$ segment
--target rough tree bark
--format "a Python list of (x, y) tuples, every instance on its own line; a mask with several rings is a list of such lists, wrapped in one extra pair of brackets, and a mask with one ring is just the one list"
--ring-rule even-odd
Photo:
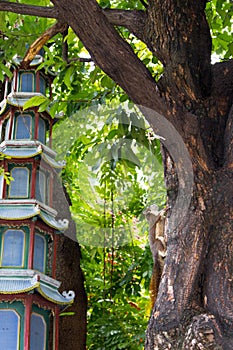
[[(161, 114), (176, 128), (188, 150), (194, 176), (193, 192), (187, 215), (183, 219), (178, 226), (172, 226), (172, 212), (180, 183), (176, 171), (183, 161), (178, 166), (169, 154), (169, 150), (164, 152), (165, 179), (168, 191), (168, 202), (170, 209), (168, 216), (168, 227), (175, 227), (172, 231), (168, 229), (167, 256), (157, 299), (152, 312), (148, 328), (145, 349), (220, 349), (229, 350), (233, 348), (233, 246), (232, 242), (233, 220), (232, 206), (233, 202), (232, 170), (233, 166), (233, 108), (233, 60), (212, 66), (210, 61), (211, 47), (210, 33), (204, 11), (207, 0), (150, 0), (147, 8), (144, 13), (135, 11), (122, 12), (116, 11), (114, 21), (114, 10), (108, 11), (101, 9), (95, 0), (51, 0), (55, 8), (41, 9), (41, 14), (56, 18), (72, 27), (90, 53), (95, 63), (123, 88), (134, 102)], [(123, 25), (145, 42), (150, 50), (161, 60), (164, 66), (164, 73), (157, 85), (147, 69), (115, 29), (113, 25)], [(157, 131), (156, 119), (153, 113), (145, 113), (153, 128)], [(6, 8), (6, 2), (0, 1), (0, 10)], [(30, 7), (25, 6), (21, 11), (30, 11)]]
[(73, 305), (63, 312), (70, 312), (71, 316), (60, 317), (59, 332), (59, 350), (82, 350), (86, 349), (87, 319), (86, 321), (87, 307), (87, 298), (84, 286), (84, 278), (83, 273), (80, 267), (81, 252), (76, 237), (76, 226), (71, 217), (70, 209), (69, 207), (71, 203), (67, 194), (61, 183), (61, 179), (54, 179), (54, 183), (53, 186), (54, 190), (53, 207), (57, 210), (58, 214), (57, 218), (63, 220), (64, 218), (69, 220), (69, 226), (65, 235), (61, 235), (57, 247), (57, 259), (56, 263), (57, 267), (56, 279), (62, 282), (61, 287), (63, 291), (73, 290), (75, 293), (75, 300)]

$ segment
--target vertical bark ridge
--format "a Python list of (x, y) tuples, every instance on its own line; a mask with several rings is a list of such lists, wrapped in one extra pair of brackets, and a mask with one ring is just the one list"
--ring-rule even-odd
[(214, 184), (212, 194), (213, 198), (212, 225), (210, 228), (210, 246), (207, 259), (205, 287), (207, 309), (211, 312), (217, 315), (226, 328), (228, 327), (232, 329), (232, 337), (233, 335), (233, 242), (232, 238), (233, 226), (233, 214), (232, 210), (233, 204), (233, 176), (232, 171), (222, 169), (215, 173)]
[(188, 99), (194, 100), (208, 96), (211, 88), (211, 67), (210, 63), (211, 49), (211, 40), (209, 28), (204, 12), (206, 1), (163, 0), (149, 1), (148, 14), (148, 22), (147, 26), (148, 30), (147, 34), (150, 39), (156, 56), (161, 60), (164, 66), (164, 74), (162, 80), (162, 88), (166, 87), (166, 94), (174, 97), (174, 103), (177, 98), (183, 102)]
[(225, 131), (224, 140), (224, 166), (227, 168), (233, 169), (233, 104), (229, 113), (226, 127)]
[(204, 221), (204, 209), (198, 208), (186, 222), (184, 226), (171, 238), (168, 238), (168, 247), (165, 267), (160, 285), (158, 297), (152, 315), (151, 321), (157, 329), (170, 329), (170, 328), (178, 325), (181, 321), (185, 311), (189, 306), (192, 300), (192, 295), (196, 284), (196, 280), (201, 268), (202, 263), (205, 258), (207, 241), (207, 232)]

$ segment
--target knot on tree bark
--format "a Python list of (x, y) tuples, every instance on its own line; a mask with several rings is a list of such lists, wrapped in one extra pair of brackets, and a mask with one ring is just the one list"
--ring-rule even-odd
[(213, 350), (223, 350), (223, 346), (216, 344), (220, 342), (222, 338), (221, 333), (218, 325), (214, 315), (202, 314), (201, 315), (195, 316), (192, 321), (185, 334), (182, 350), (206, 350), (204, 349)]
[(146, 341), (145, 348), (147, 350), (166, 350), (170, 349), (175, 350), (232, 350), (233, 348), (232, 338), (230, 337), (227, 338), (222, 334), (221, 325), (214, 315), (212, 314), (203, 313), (195, 316), (191, 319), (179, 323), (177, 327), (164, 331), (154, 331), (154, 335), (151, 339)]

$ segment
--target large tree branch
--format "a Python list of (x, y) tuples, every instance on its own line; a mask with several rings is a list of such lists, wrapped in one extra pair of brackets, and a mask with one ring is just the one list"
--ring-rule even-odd
[[(128, 10), (108, 9), (102, 10), (111, 24), (118, 26), (124, 26), (132, 33), (140, 39), (144, 41), (145, 39), (144, 34), (144, 28), (146, 17), (146, 12), (139, 10)], [(4, 1), (0, 1), (0, 11), (4, 11), (33, 16), (49, 18), (54, 18), (59, 19), (60, 17), (59, 11), (56, 7), (52, 7), (38, 6), (23, 4), (8, 2)]]
[(230, 60), (217, 63), (212, 66), (212, 75), (213, 79), (212, 88), (212, 94), (217, 97), (220, 96), (225, 98), (229, 98), (233, 99), (233, 59)]
[(187, 0), (189, 1), (179, 0), (175, 1), (167, 0), (158, 0), (156, 1), (150, 0), (148, 8), (147, 35), (148, 39), (154, 49), (155, 54), (161, 61), (165, 67), (161, 86), (165, 92), (174, 103), (178, 102), (182, 105), (188, 102), (208, 97), (211, 87), (211, 66), (210, 62), (211, 50), (211, 39), (209, 27), (205, 14), (205, 5), (208, 0), (196, 1)]
[(54, 5), (57, 6), (59, 12), (62, 20), (66, 21), (83, 43), (98, 66), (118, 84), (122, 87), (133, 101), (138, 104), (143, 105), (156, 111), (164, 115), (168, 115), (168, 110), (163, 99), (159, 96), (155, 82), (150, 73), (144, 65), (135, 54), (129, 44), (124, 41), (107, 18), (95, 0), (71, 0), (68, 2), (65, 0), (53, 0)]
[(217, 115), (219, 116), (218, 128), (220, 129), (221, 124), (223, 128), (222, 134), (222, 138), (224, 138), (224, 163), (225, 167), (233, 168), (233, 60), (216, 63), (212, 68), (212, 74), (213, 78), (212, 91), (211, 93), (215, 102)]
[(137, 37), (143, 41), (146, 42), (146, 38), (144, 33), (145, 31), (145, 24), (147, 16), (146, 17), (146, 12), (137, 10), (133, 10), (131, 11), (127, 10), (109, 9), (105, 9), (104, 12), (105, 15), (108, 19), (111, 24), (118, 26), (122, 26), (126, 28)]
[(28, 15), (40, 17), (53, 18), (58, 18), (59, 16), (58, 10), (56, 8), (52, 7), (37, 6), (25, 4), (16, 3), (5, 1), (0, 1), (0, 11), (4, 11), (16, 13), (24, 15)]

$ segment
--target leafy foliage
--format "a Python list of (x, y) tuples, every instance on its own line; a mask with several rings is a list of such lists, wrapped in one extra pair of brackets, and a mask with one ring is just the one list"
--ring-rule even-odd
[(112, 258), (111, 252), (96, 248), (83, 247), (82, 251), (84, 256), (82, 267), (86, 273), (87, 278), (86, 285), (89, 298), (88, 321), (88, 349), (142, 349), (144, 341), (146, 325), (148, 321), (149, 313), (149, 302), (148, 293), (144, 292), (147, 287), (152, 266), (149, 249), (137, 246), (127, 245), (114, 252), (114, 268), (112, 272), (111, 262)]
[[(67, 165), (63, 173), (63, 178), (72, 202), (72, 212), (77, 225), (78, 239), (82, 246), (82, 266), (86, 276), (86, 287), (89, 299), (88, 320), (88, 349), (143, 349), (145, 331), (150, 311), (150, 304), (148, 289), (153, 264), (147, 240), (147, 227), (142, 212), (146, 205), (156, 202), (159, 206), (163, 206), (165, 202), (165, 193), (158, 140), (153, 137), (151, 130), (135, 107), (128, 104), (118, 106), (113, 105), (111, 109), (101, 106), (97, 109), (89, 109), (87, 114), (79, 113), (75, 120), (82, 127), (75, 130), (81, 130), (80, 135), (73, 135), (74, 139), (67, 157)], [(70, 118), (67, 125), (62, 124), (55, 129), (54, 141), (55, 147), (62, 134), (69, 138), (68, 133), (74, 129), (74, 120)], [(156, 185), (156, 189), (152, 192), (150, 184), (151, 180)], [(62, 146), (58, 143), (57, 151), (63, 152)], [(82, 126), (82, 117), (86, 124)], [(98, 120), (96, 117), (98, 111)]]
[(206, 13), (208, 21), (209, 21), (212, 38), (212, 43), (213, 53), (218, 56), (222, 59), (228, 59), (233, 57), (233, 46), (232, 39), (233, 23), (232, 18), (233, 6), (232, 1), (228, 0), (223, 1), (221, 0), (213, 0), (207, 3)]

